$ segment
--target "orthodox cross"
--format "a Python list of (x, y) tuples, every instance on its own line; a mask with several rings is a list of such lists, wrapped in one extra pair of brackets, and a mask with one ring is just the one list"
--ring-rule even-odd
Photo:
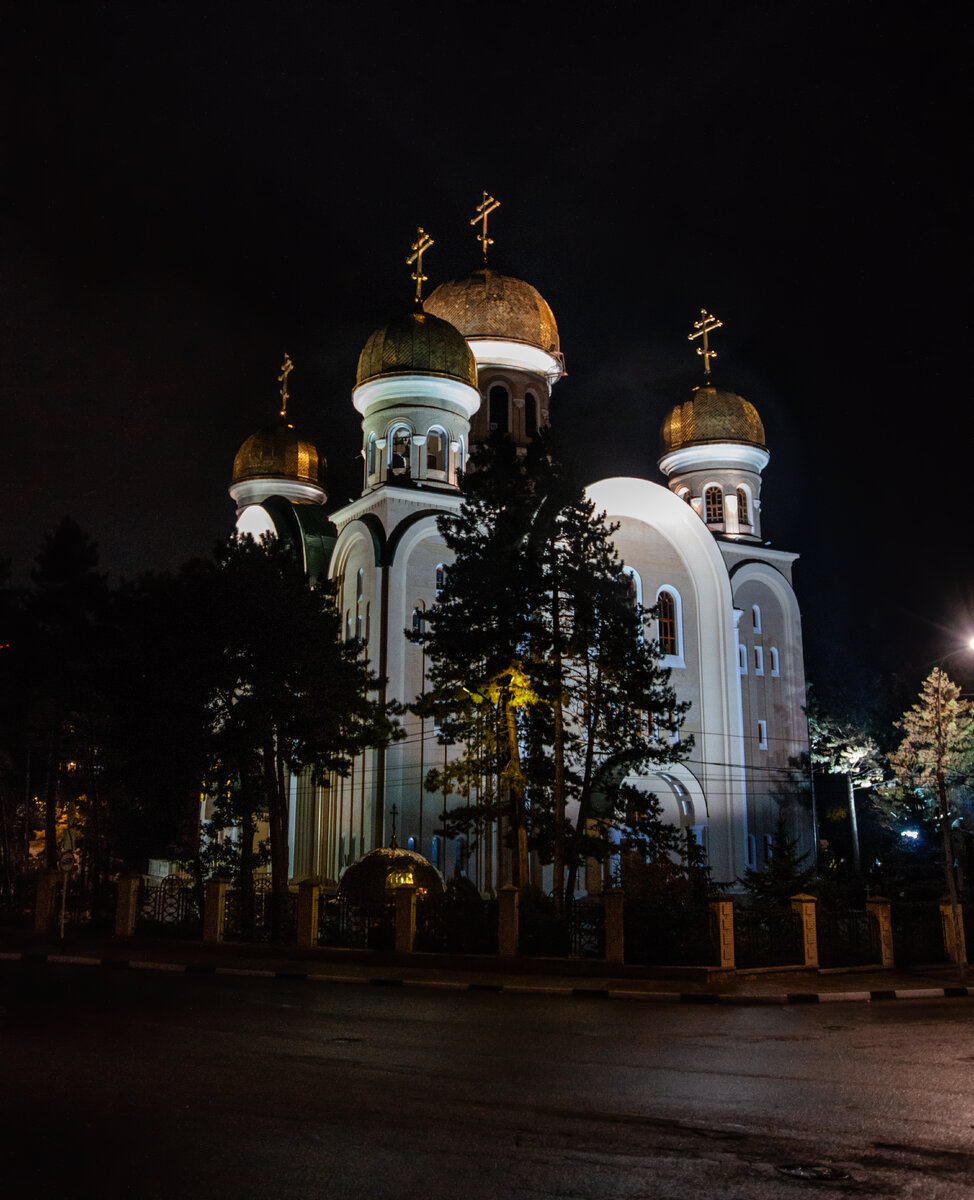
[(709, 313), (702, 308), (700, 320), (694, 322), (694, 332), (688, 335), (688, 340), (693, 340), (702, 336), (702, 346), (697, 347), (697, 354), (704, 357), (704, 370), (706, 378), (710, 376), (710, 359), (716, 357), (716, 352), (709, 348), (708, 334), (715, 329), (722, 327), (722, 322)]
[(392, 829), (391, 848), (397, 848), (396, 831), (396, 821), (400, 811), (394, 803), (390, 811), (392, 819)]
[(288, 376), (293, 369), (293, 364), (288, 355), (285, 351), (284, 361), (281, 368), (282, 373), (278, 376), (278, 380), (281, 384), (281, 405), (280, 416), (286, 420), (286, 409), (289, 396), (287, 389), (287, 380)]
[(494, 240), (488, 236), (487, 229), (489, 215), (500, 207), (500, 203), (484, 190), (482, 203), (477, 206), (477, 215), (470, 222), (470, 226), (475, 226), (478, 222), (482, 222), (482, 231), (476, 238), (482, 245), (484, 263), (486, 264), (488, 246), (494, 244)]
[(417, 240), (411, 246), (413, 253), (406, 259), (407, 265), (416, 264), (416, 269), (410, 277), (416, 282), (416, 304), (422, 306), (422, 284), (427, 281), (427, 276), (423, 275), (422, 262), (423, 254), (434, 244), (434, 240), (426, 234), (423, 228), (419, 227), (417, 231)]

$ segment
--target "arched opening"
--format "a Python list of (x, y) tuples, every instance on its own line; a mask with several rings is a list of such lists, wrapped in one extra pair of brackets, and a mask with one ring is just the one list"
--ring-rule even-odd
[(389, 466), (392, 473), (398, 475), (409, 474), (411, 431), (406, 427), (400, 426), (393, 431), (389, 439)]
[(491, 432), (498, 432), (505, 433), (509, 432), (509, 395), (506, 388), (496, 384), (489, 390), (489, 428)]
[(751, 525), (748, 494), (745, 488), (739, 487), (737, 490), (737, 497), (738, 519), (740, 525), (747, 526)]
[(705, 509), (705, 521), (709, 524), (720, 523), (724, 522), (724, 512), (723, 493), (719, 486), (714, 485), (707, 488), (704, 495)]
[(447, 441), (445, 433), (439, 429), (431, 429), (427, 435), (426, 456), (426, 467), (428, 471), (444, 472), (446, 468), (446, 453)]
[(679, 644), (677, 618), (677, 605), (674, 595), (669, 591), (664, 589), (659, 592), (657, 599), (658, 613), (658, 643), (661, 654), (669, 656), (676, 656), (679, 652)]
[(536, 396), (532, 392), (527, 392), (525, 396), (525, 432), (527, 436), (533, 438), (537, 436), (538, 432), (538, 405)]

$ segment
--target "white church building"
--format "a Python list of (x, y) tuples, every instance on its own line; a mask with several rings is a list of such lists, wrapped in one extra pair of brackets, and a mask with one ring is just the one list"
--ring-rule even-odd
[[(704, 382), (668, 413), (661, 429), (660, 481), (614, 477), (592, 484), (588, 495), (618, 528), (613, 538), (644, 606), (660, 606), (655, 630), (679, 700), (691, 702), (683, 730), (694, 739), (687, 759), (631, 781), (657, 795), (670, 824), (693, 828), (707, 854), (714, 880), (730, 885), (750, 866), (763, 867), (783, 801), (791, 836), (811, 851), (814, 822), (800, 764), (808, 749), (800, 613), (791, 582), (796, 554), (770, 547), (762, 538), (761, 472), (770, 461), (762, 421), (749, 401), (711, 384), (706, 335), (718, 323), (702, 313)], [(548, 303), (531, 284), (484, 267), (467, 278), (439, 284), (419, 309), (373, 332), (361, 353), (351, 402), (362, 418), (363, 479), (361, 497), (326, 515), (320, 455), (286, 421), (249, 437), (236, 456), (230, 493), (237, 505), (237, 530), (287, 538), (311, 574), (335, 580), (346, 636), (363, 639), (373, 671), (388, 680), (387, 697), (409, 704), (424, 691), (424, 648), (403, 636), (434, 602), (450, 559), (437, 530), (437, 515), (460, 508), (458, 480), (471, 447), (497, 429), (523, 447), (550, 421), (551, 392), (565, 371), (557, 326)], [(499, 885), (496, 848), (490, 835), (472, 850), (437, 834), (441, 813), (462, 801), (426, 791), (426, 773), (452, 751), (438, 743), (432, 721), (406, 714), (404, 741), (360, 755), (348, 776), (317, 787), (305, 776), (291, 781), (291, 877), (336, 882), (346, 866), (396, 834), (399, 845), (422, 853), (447, 877), (460, 869), (485, 893)], [(532, 863), (532, 879), (546, 881), (540, 865)]]

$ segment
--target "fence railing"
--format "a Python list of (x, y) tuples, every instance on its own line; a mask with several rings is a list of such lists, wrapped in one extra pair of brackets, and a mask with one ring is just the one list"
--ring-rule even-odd
[(696, 906), (678, 910), (633, 902), (625, 905), (624, 912), (625, 961), (632, 964), (651, 965), (687, 965), (702, 966), (711, 965), (717, 961), (715, 916), (710, 906)]
[(802, 924), (800, 916), (791, 909), (750, 908), (735, 905), (734, 921), (735, 962), (738, 968), (803, 965), (804, 961)]
[(829, 910), (820, 908), (817, 914), (818, 951), (820, 965), (827, 968), (872, 964), (881, 962), (880, 930), (877, 918), (870, 912), (855, 909)]
[(169, 876), (157, 882), (143, 880), (139, 888), (138, 910), (135, 929), (138, 934), (149, 936), (200, 938), (202, 930), (202, 918), (196, 886), (192, 881), (176, 876)]
[[(264, 942), (275, 940), (284, 943), (292, 943), (296, 940), (297, 924), (297, 893), (289, 891), (278, 898), (272, 890), (270, 878), (256, 880), (253, 891), (252, 912), (248, 912), (245, 894), (241, 888), (228, 888), (226, 893), (224, 927), (224, 939), (230, 941), (249, 941)], [(252, 931), (246, 927), (252, 924)]]

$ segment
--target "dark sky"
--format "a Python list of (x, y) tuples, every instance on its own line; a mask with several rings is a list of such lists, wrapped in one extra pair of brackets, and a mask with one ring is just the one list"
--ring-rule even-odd
[(408, 247), (421, 223), (437, 241), (426, 262), (432, 285), (475, 268), (478, 250), (468, 221), (485, 187), (501, 200), (491, 265), (532, 282), (548, 299), (559, 323), (569, 375), (556, 388), (552, 419), (575, 440), (589, 475), (656, 475), (659, 421), (698, 379), (698, 361), (685, 337), (702, 305), (722, 319), (715, 381), (750, 398), (764, 419), (772, 458), (764, 477), (764, 536), (803, 555), (797, 571), (812, 677), (918, 671), (974, 633), (974, 572), (965, 512), (971, 489), (971, 407), (964, 365), (970, 261), (966, 251), (970, 23), (959, 3), (603, 3), (572, 15), (564, 4), (101, 3), (3, 4), (2, 384), (0, 552), (25, 579), (42, 534), (69, 513), (100, 542), (103, 565), (117, 575), (174, 567), (230, 530), (229, 472), (238, 443), (275, 414), (278, 369), (285, 349), (293, 359), (291, 414), (329, 458), (331, 499), (341, 503), (360, 489), (359, 426), (349, 398), (358, 352), (371, 330), (410, 306)]

